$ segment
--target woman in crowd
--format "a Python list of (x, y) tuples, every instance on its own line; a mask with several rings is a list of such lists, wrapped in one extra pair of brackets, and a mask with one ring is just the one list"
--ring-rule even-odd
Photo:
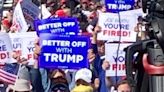
[(73, 88), (72, 92), (93, 92), (93, 89), (91, 83), (92, 75), (92, 71), (86, 68), (82, 68), (84, 69), (81, 69), (76, 72), (75, 79), (76, 85), (74, 89)]

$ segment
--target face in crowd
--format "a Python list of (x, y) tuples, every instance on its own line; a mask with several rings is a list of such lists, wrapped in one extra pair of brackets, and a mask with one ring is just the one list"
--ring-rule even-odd
[(106, 55), (105, 54), (105, 42), (103, 41), (98, 41), (97, 46), (98, 44), (98, 52), (100, 56)]
[(120, 82), (117, 88), (118, 92), (131, 92), (131, 88), (127, 80), (124, 80)]
[(89, 3), (88, 0), (81, 0), (81, 5), (83, 9), (87, 9), (89, 4), (87, 3)]
[(56, 69), (51, 72), (51, 77), (50, 75), (52, 83), (51, 86), (51, 92), (69, 92), (69, 88), (65, 73), (63, 70), (59, 69)]

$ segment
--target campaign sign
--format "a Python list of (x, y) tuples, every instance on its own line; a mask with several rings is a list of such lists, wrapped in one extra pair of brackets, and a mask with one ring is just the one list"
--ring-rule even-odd
[(1, 65), (5, 63), (9, 63), (11, 60), (12, 55), (11, 57), (12, 48), (11, 41), (8, 34), (6, 33), (4, 33), (0, 32), (0, 65)]
[(18, 55), (27, 59), (29, 63), (27, 64), (32, 65), (33, 65), (34, 61), (36, 60), (34, 60), (34, 56), (33, 53), (34, 55), (35, 44), (34, 46), (35, 41), (37, 38), (36, 32), (26, 32), (28, 33), (22, 32), (24, 33), (10, 33), (10, 37), (12, 42), (13, 52), (14, 52)]
[[(17, 54), (18, 55), (22, 55), (22, 45), (23, 39), (22, 39), (19, 37), (13, 37), (13, 34), (17, 34), (15, 33), (11, 34), (10, 35), (11, 40), (13, 51), (13, 52)], [(12, 35), (12, 36), (11, 37), (11, 35)]]
[(34, 23), (34, 20), (38, 18), (40, 12), (39, 7), (35, 5), (32, 1), (28, 0), (24, 0), (21, 2), (21, 6), (23, 14), (28, 24), (29, 24), (33, 27), (31, 28), (34, 28), (33, 21)]
[[(109, 61), (110, 67), (107, 71), (106, 69), (106, 76), (126, 76), (125, 71), (126, 67), (125, 66), (125, 52), (122, 50), (133, 43), (122, 43), (120, 44), (120, 48), (118, 52), (118, 45), (117, 43), (106, 43), (105, 46), (105, 52), (106, 58), (105, 56), (106, 61)], [(117, 54), (118, 53), (118, 56)]]
[(73, 35), (77, 35), (79, 30), (77, 20), (76, 18), (49, 18), (51, 19), (37, 20), (35, 22), (35, 28), (37, 32), (38, 36), (40, 33), (50, 33), (61, 34), (68, 35), (66, 34)]
[(106, 8), (108, 12), (115, 12), (124, 11), (128, 10), (133, 9), (134, 3), (135, 3), (134, 0), (105, 0)]
[(54, 34), (40, 34), (40, 44), (42, 48), (41, 50), (40, 59), (40, 67), (53, 68), (57, 68), (72, 69), (87, 68), (89, 64), (88, 65), (87, 55), (87, 51), (89, 47), (89, 37), (83, 36), (69, 36), (71, 37), (65, 36), (58, 36)]
[[(99, 19), (98, 24), (101, 28), (102, 31), (98, 33), (98, 38), (96, 39), (101, 40), (107, 40), (111, 42), (115, 41), (128, 42), (135, 42), (136, 40), (136, 32), (134, 30), (135, 26), (137, 23), (136, 18), (137, 20), (136, 16), (132, 15), (123, 13), (122, 15), (121, 13), (119, 18), (118, 14), (112, 13), (100, 13), (99, 15)], [(121, 36), (121, 41), (120, 39)]]
[(26, 21), (25, 20), (22, 10), (20, 3), (21, 2), (18, 2), (14, 10), (12, 23), (11, 30), (14, 30), (16, 32), (26, 32), (28, 30), (28, 26)]

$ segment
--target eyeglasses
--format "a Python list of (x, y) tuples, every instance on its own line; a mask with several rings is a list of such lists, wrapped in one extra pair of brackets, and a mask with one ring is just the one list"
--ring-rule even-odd
[(61, 86), (59, 87), (52, 88), (52, 91), (50, 92), (69, 92), (67, 90), (69, 89), (66, 88)]

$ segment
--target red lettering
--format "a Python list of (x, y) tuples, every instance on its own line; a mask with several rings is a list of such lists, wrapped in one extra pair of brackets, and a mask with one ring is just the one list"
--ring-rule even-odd
[(129, 38), (131, 33), (132, 32), (129, 32)]
[(111, 31), (111, 36), (116, 36), (116, 31)]
[(118, 70), (121, 70), (121, 65), (119, 63), (118, 68)]
[(103, 30), (103, 35), (114, 36), (121, 36), (125, 37), (129, 36), (130, 38), (130, 32), (125, 31), (121, 30), (122, 31), (110, 30)]
[(121, 31), (117, 31), (117, 36), (121, 36)]
[(32, 59), (32, 54), (28, 54), (27, 57), (28, 61), (31, 57)]
[(27, 57), (28, 60), (32, 59), (33, 57), (34, 59), (34, 54), (28, 54)]
[(117, 64), (117, 67), (116, 64), (113, 64), (112, 66), (112, 70), (125, 70), (125, 64)]
[(123, 33), (123, 36), (127, 36), (128, 34), (125, 30)]
[(106, 30), (105, 30), (103, 31), (103, 35), (105, 35), (109, 32)]
[(5, 53), (1, 53), (0, 56), (1, 59), (3, 59), (7, 58), (7, 55)]
[(125, 70), (126, 67), (124, 63), (122, 66), (122, 70)]
[(112, 70), (116, 70), (117, 68), (116, 64), (113, 64), (112, 66)]

